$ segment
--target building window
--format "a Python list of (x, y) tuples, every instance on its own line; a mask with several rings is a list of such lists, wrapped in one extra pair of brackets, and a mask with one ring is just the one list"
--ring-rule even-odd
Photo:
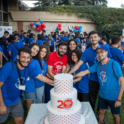
[(7, 6), (8, 8), (7, 4), (7, 0), (0, 0), (0, 26), (3, 25), (7, 26), (6, 25), (8, 26), (8, 22), (7, 24), (8, 20), (8, 14), (7, 10), (8, 12)]

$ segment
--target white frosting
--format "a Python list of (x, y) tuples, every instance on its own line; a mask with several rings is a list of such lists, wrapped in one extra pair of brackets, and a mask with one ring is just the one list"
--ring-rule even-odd
[(64, 95), (69, 94), (73, 92), (73, 76), (70, 74), (62, 74), (64, 73), (56, 75), (54, 77), (54, 90), (57, 94)]
[[(85, 119), (83, 115), (81, 115), (81, 119), (79, 123), (80, 124), (85, 124)], [(44, 119), (44, 120), (42, 124), (51, 124), (48, 122), (48, 118), (47, 115)], [(60, 124), (59, 122), (58, 124)], [(63, 123), (62, 122), (62, 124), (63, 124)], [(68, 124), (68, 123), (67, 122), (67, 124)]]
[(66, 110), (63, 112), (60, 111), (60, 112), (56, 110), (54, 110), (51, 106), (51, 102), (52, 101), (48, 102), (47, 107), (48, 112), (46, 113), (49, 115), (47, 115), (49, 123), (52, 124), (59, 124), (57, 123), (63, 124), (61, 123), (66, 124), (66, 123), (69, 124), (79, 124), (79, 123), (81, 119), (81, 104), (78, 100), (77, 103), (76, 107), (72, 110)]
[[(75, 108), (77, 104), (77, 91), (74, 87), (73, 90), (74, 91), (70, 94), (66, 95), (60, 95), (55, 92), (54, 93), (54, 88), (50, 91), (51, 99), (51, 107), (55, 110), (62, 111), (60, 112), (65, 112), (65, 110), (71, 110)], [(72, 102), (71, 104), (69, 101), (70, 99)], [(61, 104), (63, 101), (64, 105), (62, 105)], [(62, 106), (60, 107), (59, 108), (60, 105)]]

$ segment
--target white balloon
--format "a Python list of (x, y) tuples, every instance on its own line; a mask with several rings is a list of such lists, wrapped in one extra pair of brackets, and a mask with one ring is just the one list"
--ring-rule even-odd
[(40, 24), (40, 22), (36, 23), (39, 24)]
[(33, 24), (33, 28), (36, 28), (35, 24), (34, 26)]

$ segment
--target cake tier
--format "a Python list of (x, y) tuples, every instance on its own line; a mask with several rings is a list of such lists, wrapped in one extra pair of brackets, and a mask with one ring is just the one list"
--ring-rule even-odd
[[(80, 124), (85, 124), (85, 119), (83, 115), (81, 115), (81, 119), (79, 123)], [(46, 116), (43, 121), (42, 124), (50, 124), (48, 121), (48, 117)], [(72, 123), (68, 123), (60, 122), (62, 123), (58, 122), (58, 124), (70, 124)]]
[(60, 112), (56, 110), (54, 110), (51, 106), (51, 101), (47, 103), (47, 112), (48, 120), (49, 124), (79, 124), (79, 123), (81, 119), (81, 104), (78, 100), (77, 103), (77, 104), (75, 108), (71, 110), (66, 110), (63, 112), (60, 111)]
[(54, 110), (63, 111), (65, 112), (65, 110), (70, 110), (75, 108), (77, 104), (77, 91), (74, 87), (73, 90), (74, 91), (70, 94), (66, 95), (62, 95), (58, 94), (55, 92), (54, 93), (54, 89), (55, 88), (51, 89), (50, 93), (51, 97), (51, 106)]
[(64, 95), (72, 93), (73, 89), (73, 76), (69, 74), (62, 74), (64, 73), (56, 75), (54, 77), (54, 90), (57, 94)]

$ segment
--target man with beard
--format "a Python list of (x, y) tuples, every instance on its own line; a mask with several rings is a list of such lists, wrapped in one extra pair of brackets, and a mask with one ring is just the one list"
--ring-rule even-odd
[[(99, 61), (99, 59), (97, 58), (95, 50), (96, 50), (97, 46), (99, 46), (99, 42), (98, 44), (99, 38), (99, 33), (96, 31), (91, 31), (89, 34), (89, 38), (91, 45), (88, 49), (86, 49), (82, 55), (80, 60), (72, 69), (69, 73), (71, 74), (78, 70), (81, 65), (85, 62), (87, 62), (90, 68), (94, 63), (95, 63)], [(95, 72), (96, 73), (92, 73), (90, 74), (89, 87), (89, 101), (91, 106), (94, 111), (95, 107), (95, 104), (99, 89), (99, 85), (97, 73)], [(109, 59), (111, 56), (111, 55), (109, 52), (108, 55)]]
[[(66, 42), (62, 42), (58, 44), (58, 50), (54, 52), (50, 53), (47, 64), (48, 66), (48, 70), (47, 77), (51, 79), (52, 80), (54, 79), (54, 75), (60, 74), (61, 73), (65, 73), (66, 69), (67, 61), (67, 54), (66, 56), (67, 48), (67, 44)], [(50, 99), (50, 91), (53, 87), (47, 84), (45, 84), (45, 103), (47, 103)]]
[(16, 124), (23, 124), (24, 122), (23, 115), (24, 117), (24, 112), (20, 98), (20, 96), (21, 90), (25, 90), (26, 86), (26, 81), (30, 79), (28, 79), (29, 75), (30, 77), (40, 79), (38, 80), (51, 84), (49, 85), (53, 85), (54, 83), (53, 81), (49, 79), (42, 75), (33, 68), (35, 67), (29, 66), (28, 66), (30, 62), (31, 56), (31, 51), (29, 48), (23, 47), (19, 50), (17, 57), (17, 62), (11, 62), (4, 65), (0, 71), (0, 123), (4, 123), (10, 115), (13, 117)]
[(96, 47), (96, 50), (97, 58), (101, 61), (96, 63), (87, 70), (79, 72), (78, 74), (74, 75), (74, 78), (83, 76), (89, 73), (93, 73), (96, 72), (98, 76), (100, 86), (99, 93), (99, 124), (102, 124), (106, 110), (110, 105), (111, 110), (114, 120), (115, 124), (120, 124), (120, 119), (119, 115), (120, 113), (121, 99), (123, 94), (124, 88), (124, 81), (123, 76), (119, 63), (113, 60), (108, 58), (107, 55), (108, 54), (107, 47), (103, 45)]

